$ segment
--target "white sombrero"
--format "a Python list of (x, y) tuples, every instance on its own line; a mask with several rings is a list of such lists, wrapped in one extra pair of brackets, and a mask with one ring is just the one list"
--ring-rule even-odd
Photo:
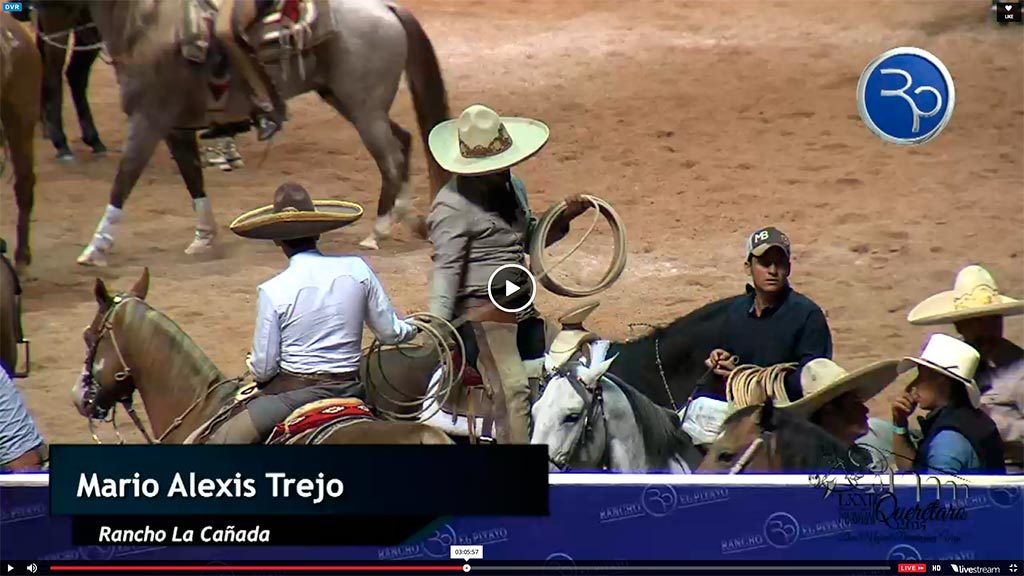
[(898, 370), (901, 374), (920, 367), (926, 367), (949, 377), (965, 386), (968, 396), (973, 407), (977, 408), (980, 404), (981, 393), (974, 380), (974, 376), (980, 361), (980, 354), (975, 348), (956, 338), (943, 334), (932, 334), (920, 356), (914, 357), (906, 357), (899, 363)]
[(527, 118), (501, 117), (494, 110), (478, 104), (467, 107), (457, 119), (445, 121), (435, 126), (429, 135), (429, 149), (443, 169), (455, 174), (466, 175), (482, 175), (506, 169), (531, 157), (545, 145), (549, 137), (549, 128), (541, 122)]
[(987, 316), (1012, 316), (1024, 313), (1024, 302), (1000, 294), (997, 285), (992, 276), (985, 268), (977, 265), (964, 267), (957, 275), (953, 290), (945, 291), (928, 298), (913, 308), (908, 315), (908, 320), (911, 324), (924, 325), (947, 324), (971, 318)]
[(897, 367), (899, 362), (895, 360), (881, 361), (849, 372), (831, 360), (824, 358), (817, 358), (807, 363), (801, 371), (800, 380), (803, 396), (798, 400), (783, 406), (787, 410), (808, 417), (829, 402), (850, 391), (857, 391), (861, 400), (865, 401), (875, 396), (898, 377)]

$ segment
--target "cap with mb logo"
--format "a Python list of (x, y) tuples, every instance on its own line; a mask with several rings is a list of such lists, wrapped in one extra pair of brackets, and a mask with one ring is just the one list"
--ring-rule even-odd
[(751, 234), (746, 243), (746, 251), (748, 255), (759, 256), (763, 255), (769, 248), (776, 246), (782, 249), (788, 258), (791, 254), (789, 237), (774, 227), (766, 227)]

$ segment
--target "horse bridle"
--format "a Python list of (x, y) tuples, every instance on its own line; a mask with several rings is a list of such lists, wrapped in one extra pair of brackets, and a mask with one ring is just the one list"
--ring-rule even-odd
[[(592, 387), (587, 386), (579, 377), (576, 370), (580, 365), (574, 361), (562, 366), (551, 375), (550, 379), (561, 377), (566, 379), (584, 403), (583, 417), (576, 423), (565, 450), (557, 451), (557, 456), (553, 457), (549, 454), (549, 461), (561, 472), (566, 472), (571, 470), (568, 463), (576, 454), (582, 445), (585, 438), (592, 434), (594, 423), (605, 417), (603, 391), (600, 377)], [(607, 458), (607, 448), (602, 459), (603, 464)], [(605, 436), (607, 437), (607, 423), (605, 423)]]
[(766, 446), (769, 453), (769, 459), (775, 454), (775, 430), (764, 430), (746, 449), (734, 465), (729, 470), (728, 474), (737, 474), (743, 471), (753, 459), (762, 446)]
[[(155, 441), (149, 434), (135, 410), (133, 404), (133, 397), (136, 389), (131, 369), (126, 362), (113, 329), (113, 317), (116, 310), (123, 304), (131, 300), (142, 300), (134, 295), (119, 293), (113, 297), (111, 305), (104, 315), (96, 335), (91, 341), (88, 348), (82, 375), (83, 405), (87, 408), (90, 432), (95, 442), (102, 443), (95, 430), (95, 422), (111, 422), (120, 444), (124, 444), (124, 439), (120, 433), (116, 420), (116, 405), (121, 404), (129, 415), (133, 423), (149, 444), (160, 443), (173, 431), (179, 427), (187, 416), (211, 393), (223, 384), (233, 382), (237, 383), (239, 379), (230, 379), (222, 380), (209, 387), (206, 394), (200, 396), (180, 415), (171, 424)], [(102, 386), (98, 384), (93, 369), (100, 344), (108, 334), (121, 367), (114, 375), (116, 382), (126, 385), (126, 392), (124, 396), (114, 399), (108, 407), (100, 406), (96, 401)]]

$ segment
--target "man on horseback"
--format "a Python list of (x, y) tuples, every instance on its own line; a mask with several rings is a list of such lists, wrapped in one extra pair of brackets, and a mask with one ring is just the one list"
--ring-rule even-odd
[(47, 460), (47, 447), (24, 403), (22, 396), (5, 370), (0, 370), (0, 471), (21, 471), (42, 469)]
[(313, 201), (303, 186), (287, 182), (276, 190), (274, 204), (242, 215), (232, 225), (232, 230), (243, 237), (274, 240), (289, 259), (289, 268), (259, 286), (256, 324), (251, 354), (247, 363), (262, 393), (249, 401), (244, 410), (213, 431), (205, 443), (258, 443), (265, 440), (275, 426), (297, 408), (315, 400), (344, 397), (364, 398), (365, 390), (359, 379), (362, 331), (364, 322), (384, 344), (403, 343), (413, 338), (419, 330), (398, 317), (378, 278), (362, 258), (323, 255), (316, 246), (320, 234), (352, 223), (362, 215), (362, 209), (353, 204), (336, 201)]
[(832, 358), (832, 339), (824, 313), (810, 298), (793, 290), (788, 281), (791, 270), (791, 248), (789, 238), (775, 227), (767, 227), (753, 233), (747, 240), (745, 268), (752, 278), (746, 289), (746, 297), (738, 299), (730, 308), (723, 323), (720, 348), (713, 350), (705, 363), (709, 370), (727, 381), (739, 362), (764, 367), (794, 363), (796, 368), (785, 375), (784, 388), (787, 399), (775, 399), (793, 401), (802, 396), (799, 378), (800, 370), (814, 358)]
[[(463, 111), (458, 119), (441, 123), (430, 132), (429, 145), (432, 155), (444, 169), (456, 175), (436, 195), (427, 221), (429, 236), (434, 247), (430, 312), (447, 320), (464, 316), (471, 320), (458, 328), (466, 345), (468, 363), (477, 367), (488, 389), (495, 394), (497, 437), (498, 442), (526, 444), (530, 442), (530, 384), (524, 361), (542, 358), (545, 350), (544, 323), (531, 304), (516, 315), (496, 308), (487, 296), (491, 274), (506, 264), (524, 265), (537, 219), (532, 216), (523, 182), (511, 174), (510, 168), (535, 155), (548, 140), (549, 128), (533, 119), (502, 117), (486, 106), (474, 105)], [(571, 221), (586, 211), (589, 205), (579, 194), (567, 198), (567, 207), (545, 241), (549, 245), (567, 235)], [(510, 302), (503, 306), (514, 310), (518, 303)]]
[[(222, 0), (215, 25), (216, 34), (224, 46), (231, 61), (246, 83), (254, 108), (254, 122), (257, 128), (257, 138), (261, 141), (267, 140), (280, 130), (286, 118), (286, 106), (275, 85), (259, 58), (257, 50), (259, 39), (248, 38), (247, 29), (280, 3), (283, 17), (297, 19), (298, 0)], [(213, 128), (204, 135), (208, 138), (213, 138), (232, 135), (234, 131), (230, 126)]]

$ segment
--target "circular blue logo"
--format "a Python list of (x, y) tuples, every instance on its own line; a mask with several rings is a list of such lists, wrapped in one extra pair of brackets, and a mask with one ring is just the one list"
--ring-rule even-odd
[(899, 544), (890, 549), (887, 555), (887, 560), (896, 562), (905, 561), (920, 561), (922, 558), (920, 552), (913, 546), (905, 544)]
[(783, 512), (777, 512), (770, 515), (766, 520), (763, 529), (764, 536), (768, 543), (774, 547), (779, 548), (787, 548), (793, 545), (799, 537), (800, 530), (800, 526), (797, 520), (790, 514)]
[(1002, 486), (998, 487), (989, 487), (989, 498), (996, 506), (1004, 508), (1014, 506), (1021, 498), (1021, 488), (1017, 486)]
[(954, 83), (948, 70), (938, 58), (925, 50), (909, 47), (900, 47), (885, 52), (873, 60), (865, 69), (860, 78), (857, 95), (860, 115), (867, 127), (884, 141), (902, 145), (919, 145), (937, 136), (949, 122), (953, 112), (955, 101)]
[(642, 505), (649, 515), (656, 517), (666, 516), (674, 511), (678, 502), (678, 496), (674, 489), (671, 485), (661, 485), (653, 484), (645, 487), (641, 500)]
[(422, 549), (424, 553), (433, 558), (448, 558), (451, 546), (457, 545), (458, 538), (454, 529), (448, 524), (444, 524), (422, 543)]

